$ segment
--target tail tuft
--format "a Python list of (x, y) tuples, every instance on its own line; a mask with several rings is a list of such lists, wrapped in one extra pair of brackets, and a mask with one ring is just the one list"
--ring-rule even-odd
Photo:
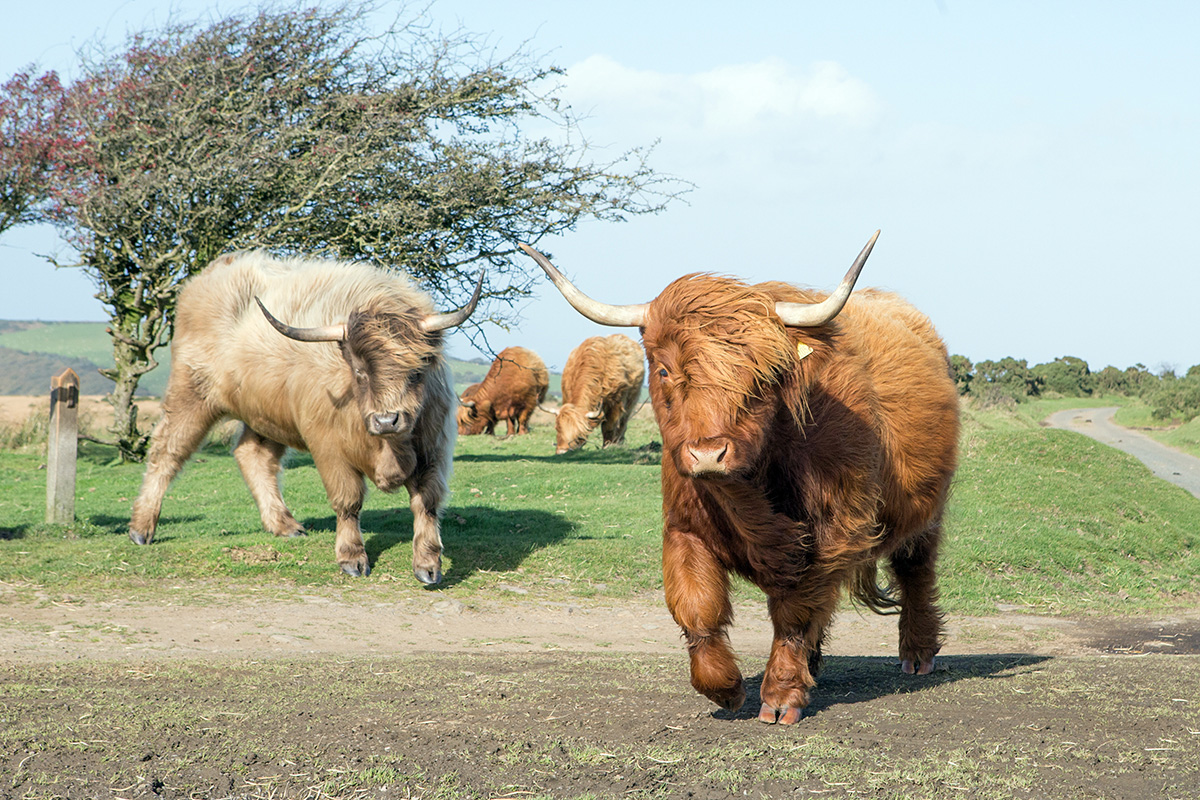
[(880, 587), (877, 578), (877, 564), (873, 562), (868, 562), (857, 567), (851, 580), (849, 589), (852, 599), (877, 614), (884, 615), (898, 614), (900, 609), (900, 602), (892, 595), (892, 586)]

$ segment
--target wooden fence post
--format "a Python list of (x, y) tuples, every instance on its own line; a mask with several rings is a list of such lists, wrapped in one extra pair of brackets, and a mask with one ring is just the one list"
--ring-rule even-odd
[(68, 367), (62, 374), (52, 378), (51, 387), (47, 466), (47, 493), (46, 522), (51, 523), (69, 523), (74, 521), (76, 473), (78, 436), (79, 376)]

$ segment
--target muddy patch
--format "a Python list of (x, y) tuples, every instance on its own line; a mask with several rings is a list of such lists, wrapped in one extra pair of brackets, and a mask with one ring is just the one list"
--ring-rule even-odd
[(1168, 655), (1200, 655), (1200, 621), (1173, 619), (1145, 621), (1135, 620), (1125, 620), (1107, 623), (1102, 627), (1093, 628), (1087, 635), (1086, 642), (1089, 647), (1101, 652), (1120, 655), (1143, 655), (1149, 653), (1156, 653)]

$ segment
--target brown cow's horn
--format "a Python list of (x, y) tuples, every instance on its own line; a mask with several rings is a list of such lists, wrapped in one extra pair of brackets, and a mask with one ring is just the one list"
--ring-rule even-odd
[(454, 312), (430, 315), (421, 322), (423, 330), (430, 333), (458, 326), (465, 322), (474, 311), (479, 300), (486, 271), (484, 269), (480, 274), (472, 296), (467, 305)]
[(775, 309), (777, 314), (787, 327), (810, 327), (820, 325), (830, 321), (842, 310), (852, 291), (855, 283), (881, 231), (877, 230), (863, 249), (846, 274), (838, 288), (823, 301), (811, 304), (786, 302), (777, 302)]
[(610, 305), (593, 300), (578, 289), (560, 272), (551, 263), (548, 258), (528, 245), (521, 243), (520, 248), (537, 262), (568, 302), (585, 317), (599, 324), (620, 327), (639, 327), (643, 324), (648, 304), (627, 305)]
[(346, 328), (345, 323), (320, 327), (300, 328), (287, 325), (281, 322), (270, 313), (259, 298), (255, 295), (255, 299), (264, 315), (273, 327), (283, 335), (294, 340), (306, 342), (340, 342), (345, 340), (346, 334)]

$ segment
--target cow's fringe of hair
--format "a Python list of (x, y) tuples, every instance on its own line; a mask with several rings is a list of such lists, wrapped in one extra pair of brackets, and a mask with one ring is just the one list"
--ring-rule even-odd
[(874, 613), (881, 615), (892, 615), (900, 613), (901, 602), (893, 595), (891, 584), (881, 588), (878, 582), (877, 562), (871, 561), (856, 567), (849, 583), (849, 591), (852, 599), (861, 604)]

